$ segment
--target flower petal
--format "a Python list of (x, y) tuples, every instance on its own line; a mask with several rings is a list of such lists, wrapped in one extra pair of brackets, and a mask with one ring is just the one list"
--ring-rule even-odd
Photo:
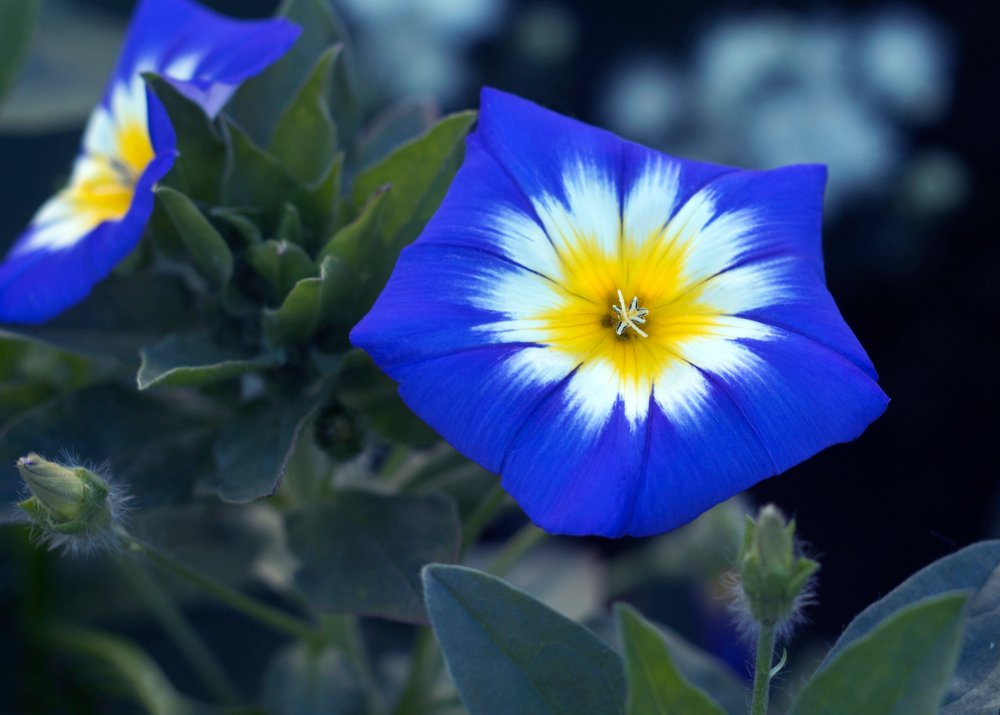
[[(153, 159), (138, 182), (129, 210), (120, 221), (106, 221), (90, 229), (82, 237), (75, 234), (76, 226), (70, 214), (58, 226), (33, 224), (18, 240), (0, 268), (0, 322), (33, 324), (43, 322), (57, 315), (86, 297), (96, 283), (105, 278), (119, 262), (134, 249), (153, 210), (152, 186), (170, 170), (176, 156), (171, 152)], [(65, 234), (66, 248), (29, 248), (41, 230), (56, 231)]]
[(216, 115), (241, 82), (257, 74), (281, 57), (298, 38), (301, 28), (283, 18), (260, 20), (239, 20), (222, 16), (188, 0), (142, 0), (135, 11), (114, 76), (119, 81), (125, 81), (142, 72), (152, 71), (171, 79), (181, 92), (202, 106), (210, 116)]

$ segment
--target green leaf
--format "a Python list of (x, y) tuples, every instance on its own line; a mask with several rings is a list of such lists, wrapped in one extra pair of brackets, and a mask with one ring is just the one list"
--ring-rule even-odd
[(50, 628), (49, 639), (54, 647), (72, 654), (78, 658), (81, 665), (105, 676), (98, 679), (110, 686), (109, 679), (124, 689), (135, 702), (141, 705), (151, 715), (190, 715), (209, 711), (188, 700), (177, 691), (153, 659), (135, 644), (128, 640), (98, 631), (65, 625), (59, 625)]
[(464, 155), (464, 139), (477, 117), (476, 112), (466, 111), (445, 117), (421, 137), (398, 148), (381, 162), (360, 174), (355, 182), (352, 195), (355, 206), (362, 207), (374, 191), (387, 184), (393, 187), (383, 212), (382, 224), (392, 261), (403, 246), (413, 240), (436, 209), (444, 195)]
[(196, 317), (191, 308), (190, 295), (180, 280), (172, 277), (133, 274), (129, 275), (112, 275), (99, 283), (84, 301), (40, 326), (7, 326), (0, 329), (0, 336), (29, 340), (56, 346), (75, 353), (99, 356), (110, 356), (125, 361), (135, 360), (141, 347), (160, 338), (164, 334), (182, 329)]
[(163, 182), (178, 189), (196, 200), (212, 203), (218, 202), (226, 159), (226, 147), (215, 127), (200, 106), (181, 94), (175, 87), (162, 78), (155, 75), (146, 75), (146, 82), (164, 106), (176, 135), (178, 156), (170, 172)]
[(430, 565), (423, 572), (428, 613), (451, 674), (471, 715), (607, 715), (624, 712), (625, 686), (621, 663), (617, 655), (587, 629), (561, 616), (533, 598), (490, 575), (462, 567)]
[(440, 118), (433, 102), (401, 102), (390, 107), (375, 117), (362, 133), (356, 150), (355, 163), (363, 170), (381, 161), (399, 146), (416, 138), (423, 134)]
[(988, 541), (972, 545), (939, 560), (916, 573), (883, 598), (867, 608), (851, 622), (828, 654), (824, 666), (846, 647), (868, 633), (892, 613), (905, 606), (926, 597), (959, 590), (969, 592), (968, 615), (959, 662), (941, 712), (947, 715), (972, 715), (1000, 709), (1000, 650), (997, 646), (997, 635), (1000, 631), (1000, 541)]
[(283, 206), (281, 217), (276, 233), (278, 240), (285, 241), (297, 245), (303, 245), (303, 227), (299, 211), (295, 205), (286, 202)]
[(200, 482), (204, 489), (217, 495), (224, 501), (232, 503), (247, 503), (274, 494), (280, 484), (303, 427), (321, 402), (321, 398), (306, 395), (295, 400), (285, 399), (270, 401), (263, 400), (241, 408), (227, 423), (214, 446), (216, 470)]
[(443, 495), (409, 496), (386, 496), (358, 491), (340, 491), (335, 494), (332, 501), (292, 512), (285, 520), (289, 547), (300, 564), (294, 578), (298, 589), (316, 608), (378, 616), (406, 622), (426, 622), (419, 571), (428, 562), (455, 562), (459, 554), (460, 530), (454, 504)]
[(687, 715), (724, 715), (723, 709), (705, 693), (687, 681), (672, 661), (667, 643), (660, 633), (633, 608), (619, 602), (615, 609), (616, 620), (623, 645), (628, 692), (626, 710), (629, 715), (646, 715), (680, 713)]
[(268, 287), (272, 304), (281, 304), (300, 280), (316, 277), (319, 271), (315, 263), (305, 251), (295, 244), (284, 241), (269, 240), (250, 247), (245, 254), (246, 261), (264, 280)]
[(359, 680), (355, 670), (340, 652), (333, 648), (317, 649), (301, 642), (281, 650), (272, 660), (264, 676), (263, 704), (267, 712), (273, 715), (366, 715), (368, 711), (363, 691), (358, 684)]
[(265, 233), (273, 233), (287, 197), (294, 195), (301, 187), (275, 157), (255, 144), (243, 130), (227, 120), (223, 125), (228, 141), (227, 165), (223, 185), (222, 202), (229, 207), (253, 207), (261, 213)]
[(311, 246), (320, 242), (326, 239), (340, 222), (344, 208), (340, 197), (341, 193), (342, 173), (344, 157), (343, 153), (338, 153), (330, 163), (321, 179), (316, 182), (300, 188), (296, 193), (293, 200), (299, 211), (306, 233), (305, 243)]
[(250, 372), (257, 372), (282, 365), (286, 356), (279, 350), (249, 356), (214, 344), (210, 335), (206, 333), (196, 333), (183, 335), (171, 335), (159, 342), (140, 351), (141, 364), (137, 377), (137, 383), (140, 390), (160, 386), (197, 385), (221, 381)]
[[(336, 14), (331, 0), (285, 0), (277, 13), (301, 26), (303, 32), (291, 49), (278, 61), (242, 85), (228, 105), (231, 113), (261, 145), (267, 145), (279, 123), (282, 113), (306, 82), (321, 55), (334, 45), (343, 44), (349, 50), (349, 43), (344, 24)], [(337, 64), (341, 69), (335, 73), (329, 96), (328, 105), (342, 141), (346, 143), (356, 131), (360, 111), (346, 62)]]
[(388, 186), (374, 192), (361, 214), (355, 221), (340, 229), (319, 252), (319, 259), (329, 256), (333, 256), (341, 260), (355, 270), (360, 271), (381, 260), (382, 246), (380, 228), (382, 211), (389, 193)]
[(345, 321), (345, 308), (352, 317), (358, 309), (346, 300), (357, 287), (357, 277), (347, 264), (334, 257), (328, 256), (322, 261), (319, 277), (303, 279), (297, 282), (278, 309), (264, 311), (262, 323), (265, 336), (272, 346), (279, 347), (307, 341), (319, 331), (337, 322), (350, 322), (350, 317)]
[(337, 131), (330, 114), (327, 102), (333, 67), (342, 51), (342, 46), (338, 45), (329, 49), (321, 55), (310, 75), (293, 100), (285, 109), (280, 117), (269, 147), (272, 154), (287, 167), (290, 173), (302, 183), (309, 183), (320, 178), (332, 160), (337, 148)]
[[(206, 467), (207, 444), (214, 432), (215, 424), (183, 402), (160, 398), (122, 387), (104, 385), (84, 389), (40, 405), (0, 427), (0, 463), (10, 464), (31, 450), (54, 459), (68, 449), (87, 464), (109, 464), (115, 481), (132, 497), (130, 506), (141, 509), (163, 504), (190, 500), (196, 475)], [(0, 499), (13, 502), (18, 486), (17, 479), (0, 480)]]
[(807, 682), (793, 703), (788, 715), (936, 715), (958, 658), (962, 632), (962, 615), (966, 597), (960, 594), (948, 594), (918, 601), (898, 611), (842, 650)]
[(0, 6), (0, 104), (2, 102), (25, 58), (38, 14), (40, 0), (5, 0)]
[(210, 210), (210, 215), (232, 228), (235, 233), (244, 243), (251, 246), (263, 240), (262, 231), (244, 209), (225, 207), (215, 207)]
[(440, 440), (438, 434), (412, 412), (399, 397), (396, 383), (377, 368), (366, 353), (357, 351), (350, 354), (339, 377), (338, 388), (338, 397), (350, 410), (364, 416), (372, 429), (377, 433), (391, 440), (418, 448), (430, 446)]
[(746, 686), (742, 680), (734, 674), (727, 664), (700, 649), (669, 628), (657, 623), (657, 628), (667, 645), (675, 665), (680, 672), (691, 684), (712, 696), (724, 710), (731, 715), (745, 715), (748, 694)]
[(233, 257), (229, 247), (225, 240), (191, 200), (184, 194), (165, 186), (159, 186), (154, 191), (157, 198), (162, 204), (175, 227), (178, 235), (201, 273), (216, 287), (224, 286), (230, 280), (233, 270)]

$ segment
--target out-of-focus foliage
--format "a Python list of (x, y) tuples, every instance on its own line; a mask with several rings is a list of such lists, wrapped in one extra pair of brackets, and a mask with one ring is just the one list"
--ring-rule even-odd
[(28, 49), (39, 5), (39, 0), (9, 0), (0, 6), (0, 102), (1, 104), (16, 76)]

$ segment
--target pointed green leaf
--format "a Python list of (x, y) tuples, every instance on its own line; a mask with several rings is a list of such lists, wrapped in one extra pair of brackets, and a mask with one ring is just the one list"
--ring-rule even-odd
[(197, 385), (225, 380), (245, 373), (256, 372), (279, 366), (284, 363), (284, 353), (279, 350), (248, 356), (234, 350), (221, 347), (213, 343), (210, 335), (205, 333), (171, 335), (159, 342), (140, 351), (141, 364), (137, 377), (137, 383), (140, 390), (169, 385)]
[(264, 676), (263, 695), (263, 704), (270, 715), (367, 715), (368, 711), (364, 693), (359, 686), (359, 678), (355, 670), (339, 650), (334, 648), (318, 649), (303, 643), (297, 643), (282, 650), (273, 658)]
[(0, 6), (0, 104), (11, 87), (26, 55), (38, 14), (39, 0), (5, 0)]
[(966, 596), (959, 594), (948, 594), (918, 601), (896, 612), (866, 634), (848, 645), (806, 683), (793, 703), (789, 715), (937, 715), (957, 661), (962, 635), (962, 617)]
[(341, 53), (343, 47), (338, 45), (329, 49), (321, 55), (309, 77), (280, 117), (269, 147), (272, 154), (302, 183), (309, 183), (320, 178), (332, 160), (337, 148), (337, 132), (327, 105), (333, 67)]
[(293, 200), (299, 211), (305, 230), (305, 244), (312, 246), (317, 245), (328, 237), (336, 226), (340, 224), (343, 211), (341, 196), (342, 173), (344, 157), (343, 153), (338, 152), (330, 163), (321, 179), (298, 190)]
[(279, 215), (287, 197), (294, 195), (301, 187), (275, 157), (255, 144), (243, 130), (231, 122), (223, 124), (227, 137), (228, 151), (222, 198), (223, 203), (230, 207), (252, 207), (260, 211), (265, 233), (271, 233), (276, 227)]
[(262, 320), (265, 336), (272, 346), (283, 346), (306, 341), (322, 329), (337, 322), (343, 322), (343, 308), (349, 309), (354, 315), (354, 308), (346, 301), (357, 287), (357, 277), (347, 264), (332, 256), (326, 256), (321, 264), (319, 277), (300, 280), (293, 288), (279, 308), (275, 310), (265, 310)]
[(239, 208), (225, 207), (214, 207), (209, 212), (211, 216), (233, 229), (233, 234), (242, 240), (244, 244), (252, 245), (263, 240), (263, 236), (261, 230), (250, 216), (248, 211)]
[(330, 502), (291, 512), (285, 520), (289, 547), (300, 564), (294, 578), (298, 589), (316, 608), (373, 615), (408, 622), (426, 622), (419, 571), (429, 562), (456, 562), (459, 553), (460, 529), (454, 503), (441, 494), (421, 496), (388, 496), (358, 491), (338, 491)]
[(191, 200), (184, 194), (165, 186), (160, 186), (155, 189), (155, 196), (162, 204), (173, 223), (178, 235), (188, 251), (199, 271), (217, 287), (226, 284), (232, 276), (233, 266), (233, 257), (229, 247), (225, 240)]
[(343, 261), (352, 268), (359, 271), (369, 268), (381, 258), (382, 246), (380, 228), (382, 212), (390, 189), (386, 187), (376, 191), (355, 221), (340, 229), (326, 244), (319, 253), (319, 258), (333, 256)]
[(851, 643), (868, 633), (893, 612), (921, 598), (963, 589), (969, 593), (968, 615), (959, 662), (942, 710), (945, 715), (978, 715), (983, 712), (1000, 710), (1000, 649), (997, 636), (1000, 631), (1000, 541), (987, 541), (972, 545), (933, 563), (912, 576), (883, 598), (867, 608), (850, 623), (827, 656), (825, 664)]
[[(253, 78), (243, 84), (229, 103), (229, 111), (260, 145), (268, 145), (283, 112), (306, 82), (319, 57), (334, 45), (343, 44), (349, 54), (349, 40), (343, 23), (337, 15), (330, 0), (285, 0), (277, 13), (298, 24), (304, 31), (291, 49), (278, 61)], [(344, 65), (345, 76), (340, 80), (335, 74), (329, 97), (329, 106), (342, 141), (346, 143), (356, 130), (359, 109), (351, 78), (345, 74), (350, 70)]]
[(355, 206), (362, 207), (374, 191), (387, 184), (392, 185), (392, 192), (383, 211), (382, 225), (393, 259), (400, 249), (414, 239), (440, 203), (464, 155), (464, 139), (477, 117), (475, 112), (469, 111), (451, 115), (443, 119), (422, 136), (398, 148), (382, 161), (359, 175), (355, 183), (352, 196)]
[(374, 118), (364, 130), (358, 142), (355, 160), (360, 169), (366, 169), (381, 161), (399, 146), (416, 138), (423, 134), (440, 118), (434, 103), (428, 102), (402, 102), (392, 106)]
[(306, 252), (295, 244), (284, 241), (269, 240), (250, 247), (245, 254), (247, 262), (265, 281), (270, 292), (271, 300), (275, 303), (281, 303), (299, 281), (317, 276), (320, 270)]
[(688, 682), (673, 663), (666, 641), (659, 632), (631, 607), (618, 603), (615, 612), (618, 627), (624, 650), (626, 677), (628, 685), (626, 712), (630, 715), (670, 715), (675, 712), (687, 715), (724, 715), (723, 709), (705, 693)]
[(303, 427), (322, 401), (318, 396), (305, 395), (294, 400), (284, 399), (272, 401), (262, 400), (240, 408), (227, 423), (214, 446), (215, 470), (199, 483), (204, 489), (219, 496), (223, 501), (243, 504), (274, 494), (281, 482)]
[(92, 673), (103, 675), (102, 681), (109, 686), (114, 683), (125, 690), (134, 701), (142, 706), (144, 710), (152, 715), (191, 715), (208, 712), (208, 708), (203, 708), (188, 700), (177, 691), (153, 659), (144, 651), (129, 640), (95, 630), (79, 628), (63, 624), (50, 628), (49, 639), (53, 646), (76, 656), (83, 667), (92, 669)]
[(277, 237), (280, 241), (286, 241), (296, 245), (303, 245), (303, 227), (299, 212), (296, 206), (286, 202), (283, 207), (281, 216), (276, 233)]
[(534, 599), (491, 575), (462, 567), (432, 565), (423, 570), (427, 609), (451, 674), (471, 715), (608, 715), (624, 712), (625, 686), (621, 663), (617, 655), (587, 629), (569, 620)]
[(213, 203), (218, 201), (226, 159), (226, 147), (215, 127), (200, 106), (181, 94), (175, 87), (162, 78), (155, 75), (146, 75), (146, 81), (166, 110), (176, 135), (178, 156), (171, 171), (163, 182), (178, 189), (195, 200)]

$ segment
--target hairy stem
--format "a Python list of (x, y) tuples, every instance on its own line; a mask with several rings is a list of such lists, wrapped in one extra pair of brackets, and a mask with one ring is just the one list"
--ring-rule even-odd
[(775, 641), (775, 628), (771, 626), (762, 626), (757, 643), (755, 665), (754, 681), (751, 708), (751, 715), (766, 715), (769, 699), (769, 692), (771, 676), (771, 670)]

